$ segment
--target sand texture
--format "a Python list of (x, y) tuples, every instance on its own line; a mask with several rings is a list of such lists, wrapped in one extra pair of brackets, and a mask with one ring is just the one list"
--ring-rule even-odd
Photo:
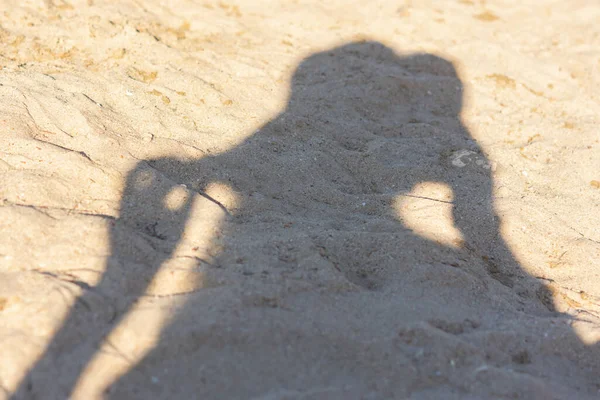
[(20, 399), (600, 399), (600, 3), (592, 0), (318, 1), (0, 0), (0, 399)]

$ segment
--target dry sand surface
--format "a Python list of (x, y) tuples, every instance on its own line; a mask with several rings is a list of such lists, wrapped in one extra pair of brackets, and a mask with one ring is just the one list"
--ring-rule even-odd
[(0, 8), (0, 399), (598, 399), (600, 394), (600, 3), (594, 0), (320, 1), (2, 0)]

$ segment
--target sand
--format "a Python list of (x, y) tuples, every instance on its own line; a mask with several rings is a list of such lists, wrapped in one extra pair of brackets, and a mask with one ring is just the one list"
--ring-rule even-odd
[(201, 1), (3, 0), (0, 13), (0, 399), (595, 399), (600, 397), (600, 27), (600, 4), (593, 1), (512, 0), (496, 1)]

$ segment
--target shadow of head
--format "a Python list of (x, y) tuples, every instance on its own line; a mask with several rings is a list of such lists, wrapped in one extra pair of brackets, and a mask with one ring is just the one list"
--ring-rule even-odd
[[(347, 121), (362, 121), (366, 123), (381, 122), (392, 122), (399, 124), (417, 119), (419, 112), (427, 111), (441, 117), (458, 117), (462, 107), (462, 85), (452, 62), (431, 54), (411, 54), (407, 56), (400, 55), (379, 42), (368, 41), (351, 43), (309, 56), (300, 63), (293, 75), (288, 110), (325, 119), (341, 118)], [(320, 99), (327, 99), (322, 105)]]

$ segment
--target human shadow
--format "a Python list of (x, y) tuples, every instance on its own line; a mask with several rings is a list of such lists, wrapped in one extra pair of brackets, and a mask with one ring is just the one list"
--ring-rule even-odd
[[(461, 121), (463, 87), (452, 63), (430, 53), (401, 56), (378, 42), (355, 42), (311, 55), (300, 63), (293, 76), (287, 108), (242, 143), (225, 152), (192, 160), (161, 158), (143, 161), (129, 174), (121, 202), (120, 217), (112, 223), (110, 234), (111, 254), (100, 282), (81, 296), (46, 351), (21, 384), (13, 398), (48, 397), (48, 393), (67, 397), (104, 339), (148, 289), (158, 270), (173, 256), (189, 219), (193, 196), (188, 196), (175, 208), (165, 206), (165, 200), (179, 184), (221, 208), (225, 207), (207, 191), (211, 184), (221, 183), (237, 194), (237, 203), (219, 227), (222, 233), (221, 249), (210, 262), (197, 258), (197, 263), (207, 268), (207, 279), (283, 282), (288, 276), (317, 286), (322, 268), (349, 281), (349, 287), (376, 293), (396, 284), (423, 254), (449, 268), (463, 268), (482, 282), (514, 293), (515, 308), (536, 313), (553, 312), (550, 292), (523, 271), (500, 234), (499, 219), (494, 209), (492, 171), (488, 158)], [(158, 345), (106, 392), (108, 397), (129, 398), (150, 396), (209, 398), (219, 392), (198, 375), (198, 379), (185, 379), (166, 371), (181, 362), (188, 368), (201, 368), (203, 360), (181, 360), (206, 345), (208, 359), (241, 357), (225, 348), (217, 339), (223, 333), (191, 332), (183, 327), (190, 318), (202, 318), (202, 305), (190, 300), (164, 328)], [(411, 189), (423, 182), (438, 182), (450, 188), (454, 199), (440, 202), (451, 205), (453, 223), (463, 238), (452, 247), (421, 237), (402, 223), (392, 205), (399, 196), (410, 196)], [(268, 380), (276, 379), (276, 370), (265, 369), (269, 354), (256, 361), (256, 373)], [(252, 386), (238, 370), (240, 392), (229, 392), (234, 398)], [(155, 380), (170, 383), (162, 389), (147, 380), (161, 371)], [(195, 337), (190, 341), (172, 340), (181, 332)], [(175, 360), (164, 360), (164, 354), (179, 354)], [(285, 343), (273, 346), (273, 353), (281, 352)], [(122, 293), (118, 298), (107, 297), (108, 293)], [(278, 307), (269, 300), (258, 296), (268, 305)], [(106, 326), (102, 331), (91, 327)]]

